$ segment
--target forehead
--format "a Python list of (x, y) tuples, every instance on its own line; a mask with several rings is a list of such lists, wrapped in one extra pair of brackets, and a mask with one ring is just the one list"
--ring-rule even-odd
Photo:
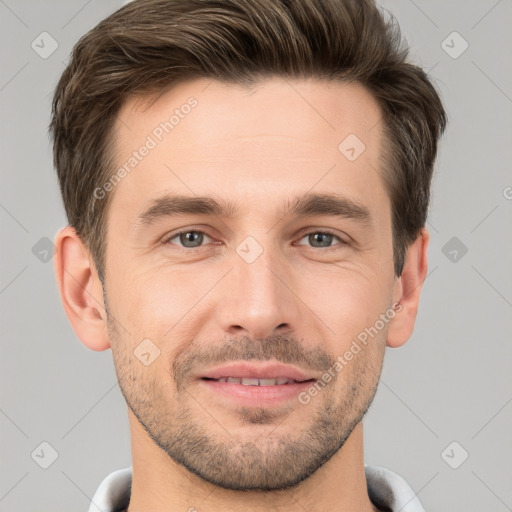
[(243, 199), (260, 192), (264, 183), (267, 196), (279, 187), (297, 187), (295, 197), (302, 189), (316, 186), (324, 191), (338, 186), (342, 183), (363, 198), (370, 179), (376, 181), (380, 166), (381, 114), (377, 101), (362, 85), (312, 80), (291, 80), (271, 78), (249, 87), (203, 79), (181, 83), (159, 94), (129, 100), (121, 107), (115, 126), (115, 157), (117, 169), (124, 167), (123, 179), (114, 187), (111, 207), (129, 209), (133, 215), (152, 199), (170, 191), (202, 196), (211, 191), (218, 196), (234, 195)]
[[(126, 134), (130, 140), (139, 130), (142, 136), (154, 132), (157, 139), (162, 127), (165, 135), (171, 134), (174, 140), (188, 146), (202, 147), (202, 143), (215, 145), (227, 136), (237, 133), (238, 138), (245, 136), (286, 136), (309, 142), (320, 134), (327, 144), (336, 143), (348, 128), (364, 139), (368, 140), (367, 134), (381, 118), (380, 107), (371, 93), (359, 83), (347, 83), (313, 79), (295, 80), (273, 77), (250, 86), (246, 86), (203, 79), (182, 82), (161, 92), (146, 96), (132, 98), (124, 103), (118, 114), (116, 132), (121, 140)], [(173, 125), (169, 133), (161, 125), (169, 121)], [(193, 121), (184, 123), (189, 116)]]

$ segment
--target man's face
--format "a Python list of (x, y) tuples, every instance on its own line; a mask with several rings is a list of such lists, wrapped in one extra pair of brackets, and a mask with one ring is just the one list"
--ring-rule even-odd
[[(120, 168), (138, 151), (137, 162), (114, 189), (108, 216), (106, 275), (110, 341), (120, 386), (129, 407), (151, 439), (175, 461), (207, 481), (231, 489), (284, 489), (310, 476), (339, 450), (371, 404), (380, 376), (388, 326), (384, 325), (348, 362), (334, 368), (360, 334), (391, 308), (394, 285), (390, 202), (380, 175), (382, 135), (379, 106), (362, 85), (274, 79), (263, 82), (253, 89), (201, 80), (180, 84), (149, 105), (132, 99), (120, 111), (116, 135), (116, 163)], [(259, 367), (276, 361), (300, 369), (308, 378), (319, 379), (331, 368), (329, 382), (310, 394), (311, 383), (274, 385), (275, 399), (264, 398), (271, 388), (210, 381), (202, 378), (208, 371), (228, 363), (245, 361)], [(235, 206), (230, 215), (195, 212), (169, 215), (178, 200), (141, 218), (155, 200), (166, 195), (209, 198)], [(366, 218), (345, 207), (344, 216), (322, 209), (294, 212), (295, 201), (314, 195), (334, 195), (368, 211)], [(252, 399), (233, 396), (241, 389), (252, 394)], [(161, 127), (175, 113), (172, 129)]]

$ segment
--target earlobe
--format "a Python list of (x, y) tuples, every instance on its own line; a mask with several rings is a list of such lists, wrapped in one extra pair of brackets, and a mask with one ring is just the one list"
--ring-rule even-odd
[(77, 234), (74, 228), (67, 226), (58, 232), (55, 238), (56, 253), (54, 257), (54, 269), (60, 296), (66, 314), (75, 332), (84, 345), (93, 350), (101, 351), (110, 347), (107, 331), (106, 315), (104, 306), (102, 286), (91, 258), (90, 253)]
[(427, 254), (428, 244), (430, 236), (424, 227), (419, 236), (407, 250), (403, 271), (401, 277), (396, 279), (393, 298), (393, 304), (397, 304), (394, 317), (389, 324), (386, 343), (388, 347), (396, 348), (405, 344), (412, 334), (418, 310), (421, 289), (427, 273)]

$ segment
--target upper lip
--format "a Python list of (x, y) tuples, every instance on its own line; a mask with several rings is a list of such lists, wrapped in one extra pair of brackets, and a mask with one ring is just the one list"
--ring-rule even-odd
[(314, 379), (315, 377), (307, 374), (295, 367), (278, 363), (270, 363), (257, 365), (253, 363), (241, 362), (234, 362), (205, 371), (199, 375), (199, 378), (206, 378), (217, 379), (225, 377), (267, 379), (286, 378), (294, 380), (299, 382)]

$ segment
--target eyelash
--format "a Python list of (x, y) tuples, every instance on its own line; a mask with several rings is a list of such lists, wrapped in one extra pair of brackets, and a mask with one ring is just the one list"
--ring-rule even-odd
[[(339, 244), (331, 247), (319, 248), (311, 247), (309, 248), (314, 249), (321, 250), (325, 252), (330, 250), (334, 250), (340, 248), (337, 246), (347, 246), (350, 244), (344, 240), (333, 232), (327, 229), (325, 230), (313, 230), (306, 232), (302, 234), (299, 240), (301, 240), (305, 237), (311, 234), (315, 234), (330, 235), (338, 240)], [(162, 243), (165, 244), (170, 244), (170, 241), (183, 234), (192, 232), (197, 233), (201, 233), (211, 238), (213, 238), (204, 231), (197, 229), (187, 229), (172, 234), (164, 239)], [(179, 245), (175, 245), (178, 249), (187, 252), (189, 252), (194, 250), (198, 250), (205, 247), (204, 244), (198, 247), (192, 248), (183, 247)]]

